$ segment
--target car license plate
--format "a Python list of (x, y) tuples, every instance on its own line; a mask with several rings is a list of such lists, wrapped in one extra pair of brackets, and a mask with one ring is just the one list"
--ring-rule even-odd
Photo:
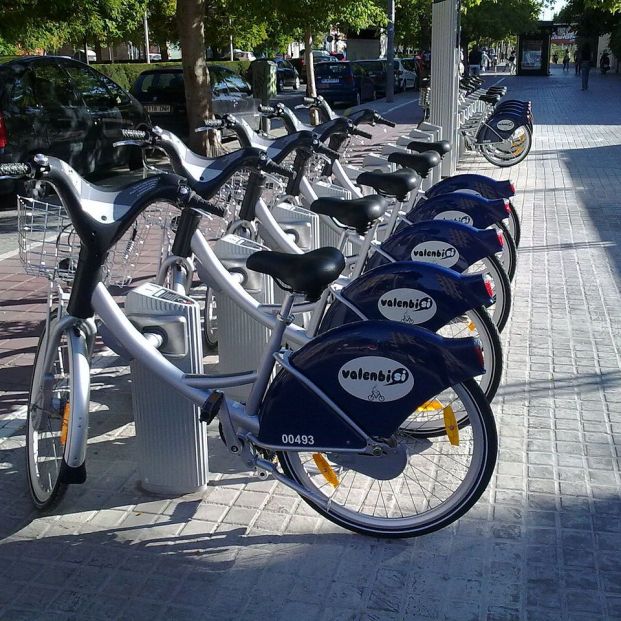
[(321, 83), (324, 84), (337, 84), (339, 83), (339, 79), (338, 78), (336, 79), (325, 79), (321, 80)]
[(171, 105), (162, 105), (158, 104), (158, 105), (151, 104), (143, 106), (148, 113), (166, 113), (171, 112)]

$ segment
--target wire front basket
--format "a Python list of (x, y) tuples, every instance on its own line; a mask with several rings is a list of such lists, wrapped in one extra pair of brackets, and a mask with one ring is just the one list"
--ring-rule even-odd
[[(75, 276), (80, 248), (80, 240), (63, 205), (55, 202), (46, 202), (27, 197), (18, 196), (18, 235), (19, 253), (25, 272), (30, 275), (71, 283)], [(171, 217), (170, 206), (165, 204), (155, 204), (141, 214), (110, 252), (103, 269), (103, 280), (109, 285), (124, 286), (130, 284), (149, 233), (154, 226), (159, 229), (167, 227)]]

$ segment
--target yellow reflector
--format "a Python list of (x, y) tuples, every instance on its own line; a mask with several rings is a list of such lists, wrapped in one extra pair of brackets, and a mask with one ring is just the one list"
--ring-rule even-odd
[(65, 446), (67, 438), (70, 412), (70, 403), (66, 402), (63, 409), (63, 415), (61, 431), (60, 436), (60, 442), (62, 446)]
[(330, 485), (336, 488), (340, 483), (338, 478), (336, 474), (331, 466), (321, 453), (313, 453), (313, 459), (318, 469)]
[(435, 411), (444, 409), (442, 403), (435, 399), (431, 399), (418, 407), (416, 411), (418, 412)]
[(471, 321), (468, 326), (468, 329), (473, 332), (476, 330), (476, 326), (475, 326), (474, 322)]
[(449, 405), (444, 408), (443, 412), (444, 416), (444, 423), (447, 436), (449, 440), (452, 445), (459, 445), (459, 430), (454, 412), (451, 406)]

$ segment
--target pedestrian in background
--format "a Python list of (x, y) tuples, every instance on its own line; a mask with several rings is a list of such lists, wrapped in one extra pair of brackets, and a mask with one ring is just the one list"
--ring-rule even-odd
[(482, 58), (483, 54), (478, 45), (477, 43), (471, 51), (468, 57), (469, 69), (470, 75), (475, 76), (479, 76), (482, 62)]
[(575, 75), (579, 75), (580, 73), (580, 64), (578, 55), (578, 51), (577, 49), (574, 53), (575, 73)]
[(563, 71), (569, 71), (570, 57), (568, 50), (567, 49), (563, 58)]
[(508, 65), (510, 74), (513, 74), (515, 71), (516, 55), (515, 50), (512, 50), (509, 56), (508, 61)]
[(587, 42), (582, 45), (580, 52), (580, 70), (582, 78), (582, 90), (588, 90), (588, 86), (589, 76), (591, 65), (591, 49), (590, 44)]

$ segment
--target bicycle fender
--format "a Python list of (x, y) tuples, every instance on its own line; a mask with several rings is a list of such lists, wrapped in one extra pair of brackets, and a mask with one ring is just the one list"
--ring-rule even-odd
[[(289, 364), (304, 378), (299, 378), (285, 368), (280, 371), (270, 386), (259, 411), (260, 423), (259, 442), (276, 450), (348, 450), (363, 449), (366, 445), (365, 439), (344, 420), (329, 401), (339, 408), (365, 433), (373, 437), (386, 438), (391, 436), (415, 409), (450, 386), (483, 373), (481, 350), (476, 340), (471, 338), (446, 339), (424, 329), (390, 321), (366, 321), (348, 324), (320, 335), (288, 357)], [(316, 389), (311, 389), (305, 382), (310, 382)]]
[(382, 253), (389, 255), (395, 261), (403, 261), (410, 260), (434, 264), (449, 268), (460, 273), (481, 259), (502, 250), (502, 244), (496, 231), (492, 229), (478, 229), (466, 224), (447, 220), (430, 220), (409, 224), (404, 223), (394, 234), (387, 238), (380, 246), (381, 252), (374, 252), (365, 265), (365, 272), (389, 261)]
[(515, 195), (515, 188), (513, 184), (510, 180), (495, 180), (489, 177), (482, 175), (466, 173), (457, 175), (443, 179), (434, 185), (424, 193), (426, 198), (432, 198), (437, 195), (450, 193), (459, 190), (472, 190), (482, 195), (483, 197), (492, 199), (499, 198), (510, 198)]
[(471, 225), (477, 228), (486, 228), (507, 217), (509, 208), (507, 199), (487, 199), (467, 191), (457, 191), (450, 194), (442, 195), (427, 200), (421, 205), (417, 205), (406, 214), (406, 218), (409, 222), (414, 223), (426, 220), (449, 220)]
[(340, 295), (356, 309), (358, 313), (341, 300), (334, 300), (323, 319), (318, 332), (324, 332), (333, 327), (360, 320), (359, 312), (368, 320), (392, 320), (425, 328), (435, 331), (469, 310), (493, 303), (481, 274), (464, 276), (450, 269), (427, 263), (408, 261), (388, 264), (364, 273), (341, 290)]

